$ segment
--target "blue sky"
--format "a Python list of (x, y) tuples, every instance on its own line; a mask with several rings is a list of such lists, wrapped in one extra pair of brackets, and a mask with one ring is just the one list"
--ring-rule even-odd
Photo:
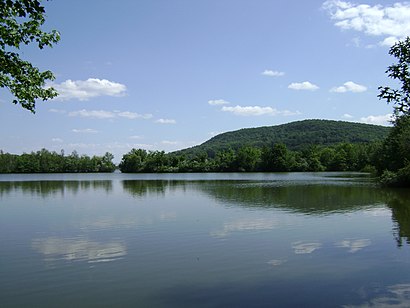
[(45, 1), (47, 16), (44, 30), (57, 29), (61, 34), (61, 41), (52, 48), (39, 51), (32, 47), (22, 49), (22, 57), (31, 61), (42, 69), (51, 69), (57, 77), (52, 84), (61, 94), (58, 98), (46, 102), (38, 101), (35, 115), (11, 103), (12, 97), (5, 89), (0, 89), (0, 150), (18, 154), (43, 148), (70, 153), (74, 150), (81, 154), (100, 155), (108, 151), (114, 154), (116, 163), (132, 148), (171, 151), (199, 144), (219, 133), (247, 127), (269, 126), (305, 119), (331, 119), (387, 125), (393, 107), (377, 99), (379, 85), (393, 85), (385, 73), (387, 66), (395, 61), (388, 54), (389, 47), (396, 41), (410, 34), (410, 4), (405, 2), (383, 1), (349, 2), (345, 1), (201, 0), (125, 0), (121, 1), (95, 0)]

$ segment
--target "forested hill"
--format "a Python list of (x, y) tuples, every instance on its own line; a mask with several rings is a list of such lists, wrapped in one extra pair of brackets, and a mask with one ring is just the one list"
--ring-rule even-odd
[(316, 145), (329, 146), (343, 142), (354, 143), (366, 143), (385, 139), (390, 129), (389, 127), (341, 121), (323, 120), (305, 120), (274, 126), (270, 126), (254, 128), (247, 128), (220, 134), (214, 137), (200, 145), (176, 152), (176, 154), (195, 155), (201, 152), (207, 152), (210, 157), (213, 157), (216, 152), (231, 148), (235, 150), (243, 146), (250, 146), (257, 147), (270, 146), (276, 143), (283, 143), (291, 150), (301, 150), (311, 145)]

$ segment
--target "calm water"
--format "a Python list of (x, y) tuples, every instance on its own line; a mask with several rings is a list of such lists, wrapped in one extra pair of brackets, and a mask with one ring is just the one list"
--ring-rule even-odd
[(410, 192), (405, 190), (383, 190), (376, 187), (365, 175), (344, 173), (252, 174), (195, 174), (128, 175), (114, 174), (45, 175), (0, 175), (0, 307), (349, 307), (410, 307)]

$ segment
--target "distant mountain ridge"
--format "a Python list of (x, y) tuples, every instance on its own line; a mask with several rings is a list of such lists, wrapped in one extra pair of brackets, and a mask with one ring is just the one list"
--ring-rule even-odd
[(243, 146), (250, 146), (257, 147), (270, 146), (276, 143), (283, 143), (291, 150), (301, 150), (311, 145), (329, 146), (344, 142), (353, 143), (366, 143), (384, 140), (390, 131), (390, 127), (360, 123), (342, 121), (326, 120), (303, 120), (275, 126), (268, 126), (253, 128), (246, 128), (220, 134), (199, 145), (175, 152), (175, 154), (195, 155), (201, 152), (206, 152), (210, 157), (214, 156), (216, 152), (231, 148), (237, 149)]

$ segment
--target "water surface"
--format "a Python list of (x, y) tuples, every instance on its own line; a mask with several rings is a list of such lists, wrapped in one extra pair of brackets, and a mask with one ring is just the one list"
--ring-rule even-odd
[(402, 307), (410, 306), (410, 193), (406, 190), (381, 190), (366, 175), (354, 173), (212, 174), (150, 174), (126, 175), (116, 173), (108, 174), (0, 175), (0, 307), (95, 307), (110, 306), (133, 307), (345, 307), (367, 306)]

